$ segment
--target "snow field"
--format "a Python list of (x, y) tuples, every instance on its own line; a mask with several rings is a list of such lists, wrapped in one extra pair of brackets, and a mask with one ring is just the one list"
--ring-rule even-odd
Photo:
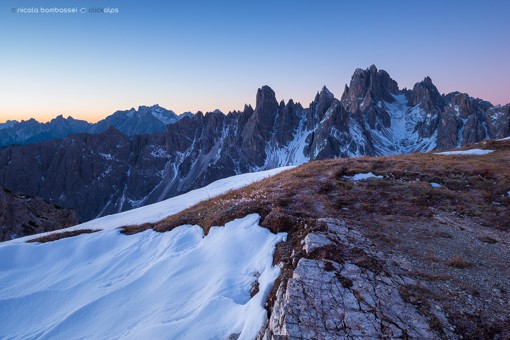
[[(184, 225), (164, 234), (150, 230), (130, 236), (122, 235), (116, 228), (123, 225), (157, 221), (201, 201), (278, 173), (287, 167), (263, 172), (241, 175), (218, 181), (204, 188), (153, 205), (114, 215), (108, 216), (67, 229), (99, 228), (103, 231), (41, 244), (23, 242), (35, 236), (0, 243), (0, 338), (110, 338), (225, 339), (230, 335), (240, 333), (240, 339), (253, 339), (268, 317), (263, 305), (281, 268), (272, 266), (274, 247), (286, 237), (285, 233), (274, 234), (258, 225), (259, 216), (254, 214), (229, 222), (223, 227), (213, 227), (206, 237), (199, 226)], [(259, 292), (251, 298), (250, 293), (257, 281)]]

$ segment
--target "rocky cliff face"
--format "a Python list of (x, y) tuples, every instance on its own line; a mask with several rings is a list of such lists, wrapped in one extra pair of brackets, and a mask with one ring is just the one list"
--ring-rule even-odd
[[(128, 137), (113, 128), (97, 135), (71, 135), (60, 141), (52, 140), (40, 144), (0, 149), (0, 185), (17, 191), (40, 196), (54, 203), (77, 210), (78, 217), (82, 221), (152, 203), (205, 185), (215, 180), (236, 174), (304, 163), (311, 160), (342, 157), (389, 155), (455, 147), (491, 138), (500, 138), (510, 134), (510, 118), (509, 105), (495, 107), (485, 101), (460, 93), (441, 95), (428, 76), (410, 90), (400, 90), (397, 83), (384, 71), (372, 66), (367, 70), (357, 69), (339, 101), (325, 86), (306, 109), (294, 101), (278, 102), (272, 89), (265, 85), (257, 92), (255, 109), (248, 105), (241, 111), (235, 111), (225, 115), (218, 111), (188, 115), (168, 125), (164, 132)], [(124, 111), (114, 115), (122, 123), (129, 125), (130, 117), (152, 112), (172, 119), (171, 114), (158, 107), (143, 107), (136, 111)], [(125, 132), (130, 133), (134, 131), (126, 127)]]
[(50, 204), (40, 198), (29, 196), (17, 195), (8, 190), (0, 188), (0, 241), (4, 241), (47, 231), (55, 230), (67, 227), (72, 226), (78, 223), (74, 211), (67, 210)]
[(486, 114), (487, 118), (487, 126), (489, 133), (492, 138), (497, 139), (503, 138), (510, 135), (510, 104), (506, 104), (505, 106), (499, 106), (491, 107), (488, 109)]

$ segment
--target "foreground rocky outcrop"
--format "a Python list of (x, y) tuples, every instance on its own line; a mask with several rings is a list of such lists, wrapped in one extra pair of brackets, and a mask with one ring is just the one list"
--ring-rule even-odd
[(72, 226), (78, 223), (74, 211), (67, 210), (50, 204), (40, 198), (15, 194), (8, 190), (0, 188), (0, 242), (16, 238), (35, 234), (48, 231), (56, 230)]
[[(387, 337), (392, 338), (438, 338), (439, 334), (430, 327), (426, 317), (421, 314), (413, 304), (405, 301), (400, 294), (400, 287), (409, 284), (415, 285), (417, 281), (405, 276), (393, 275), (383, 269), (387, 267), (382, 253), (378, 253), (370, 241), (355, 230), (349, 228), (344, 221), (336, 219), (317, 219), (319, 231), (308, 233), (304, 239), (303, 251), (307, 257), (299, 259), (291, 277), (278, 288), (271, 316), (261, 338), (266, 339), (330, 339), (337, 338), (350, 339)], [(451, 327), (440, 307), (435, 313), (443, 323), (442, 327), (447, 330)]]

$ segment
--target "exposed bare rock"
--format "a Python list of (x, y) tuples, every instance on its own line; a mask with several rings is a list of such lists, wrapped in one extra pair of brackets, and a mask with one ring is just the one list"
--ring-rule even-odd
[[(332, 219), (319, 219), (317, 223), (326, 225), (326, 230), (309, 233), (303, 241), (303, 249), (309, 258), (301, 258), (290, 279), (281, 283), (276, 294), (276, 301), (266, 328), (261, 334), (262, 339), (325, 339), (342, 338), (349, 339), (372, 338), (406, 338), (427, 339), (438, 338), (439, 334), (430, 327), (430, 319), (420, 313), (414, 305), (405, 301), (400, 292), (402, 287), (408, 284), (417, 285), (416, 280), (400, 275), (392, 275), (382, 269), (385, 262), (382, 254), (376, 252), (372, 244), (358, 232), (349, 228), (343, 221)], [(438, 309), (436, 319), (445, 324), (446, 328), (451, 327), (442, 311)], [(448, 338), (455, 339), (455, 335), (451, 333)]]
[(493, 139), (500, 139), (505, 137), (510, 134), (510, 104), (503, 106), (499, 106), (491, 107), (487, 112), (487, 121), (488, 129), (490, 134)]
[(410, 93), (410, 103), (412, 106), (421, 105), (426, 112), (437, 112), (442, 110), (443, 103), (443, 99), (440, 94), (436, 87), (432, 82), (431, 78), (427, 76), (422, 82), (419, 82), (414, 85), (413, 89)]
[(364, 70), (360, 69), (355, 70), (348, 87), (346, 86), (342, 96), (342, 100), (349, 112), (357, 113), (359, 110), (369, 106), (375, 101), (384, 100), (392, 103), (394, 99), (391, 94), (396, 94), (398, 91), (398, 83), (392, 79), (386, 71), (377, 69), (375, 65), (371, 65), (369, 69)]
[(326, 112), (331, 106), (335, 98), (333, 94), (324, 86), (321, 91), (317, 93), (314, 100), (310, 105), (310, 116), (307, 120), (309, 125), (307, 126), (309, 130), (313, 129), (314, 125), (313, 124), (314, 122), (318, 122), (322, 120)]
[(305, 254), (310, 254), (314, 252), (315, 250), (329, 245), (333, 245), (334, 243), (326, 236), (321, 234), (315, 233), (310, 233), (306, 235), (306, 236), (303, 243), (304, 243), (303, 250), (307, 253)]

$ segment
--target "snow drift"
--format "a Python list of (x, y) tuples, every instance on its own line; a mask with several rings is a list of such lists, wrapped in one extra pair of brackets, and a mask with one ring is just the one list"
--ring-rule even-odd
[[(240, 175), (221, 181), (221, 185), (200, 189), (158, 204), (88, 222), (104, 231), (42, 244), (30, 244), (15, 240), (0, 245), (0, 317), (0, 338), (196, 338), (226, 338), (232, 334), (240, 334), (240, 338), (254, 338), (267, 317), (263, 305), (280, 269), (271, 265), (275, 245), (285, 238), (285, 234), (273, 234), (258, 225), (259, 215), (251, 215), (228, 223), (223, 227), (213, 227), (206, 237), (199, 226), (184, 225), (166, 233), (158, 233), (151, 230), (131, 236), (120, 234), (116, 228), (127, 221), (152, 221), (166, 214), (161, 210), (172, 208), (174, 213), (211, 196), (284, 170), (279, 168), (268, 173)], [(257, 284), (258, 291), (252, 298), (250, 293)], [(71, 229), (86, 227), (82, 225)]]

